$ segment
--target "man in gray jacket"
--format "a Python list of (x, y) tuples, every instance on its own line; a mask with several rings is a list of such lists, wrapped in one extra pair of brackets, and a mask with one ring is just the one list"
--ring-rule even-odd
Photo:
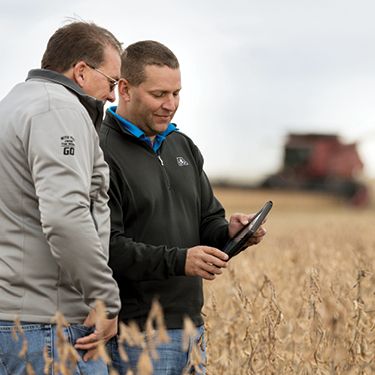
[[(31, 70), (25, 82), (16, 85), (0, 103), (0, 308), (0, 374), (24, 374), (26, 366), (31, 366), (36, 374), (43, 374), (46, 357), (52, 359), (51, 366), (58, 366), (56, 342), (56, 325), (51, 323), (56, 313), (61, 312), (67, 322), (64, 333), (84, 358), (78, 362), (79, 373), (104, 374), (108, 372), (104, 361), (91, 361), (100, 338), (107, 341), (117, 333), (117, 320), (120, 304), (117, 285), (108, 266), (109, 215), (107, 190), (109, 186), (109, 172), (99, 145), (95, 128), (101, 124), (104, 101), (115, 101), (114, 88), (120, 76), (121, 44), (110, 32), (92, 23), (73, 22), (58, 29), (50, 39), (42, 60), (42, 69)], [(107, 316), (97, 325), (95, 309), (97, 299), (105, 303)], [(20, 358), (19, 353), (26, 340), (27, 350)], [(15, 333), (13, 326), (15, 318), (20, 321)]]

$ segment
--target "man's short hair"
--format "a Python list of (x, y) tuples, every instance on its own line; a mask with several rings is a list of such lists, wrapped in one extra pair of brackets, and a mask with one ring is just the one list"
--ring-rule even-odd
[(74, 21), (58, 29), (51, 37), (48, 42), (47, 47), (42, 59), (41, 66), (44, 69), (49, 69), (60, 73), (64, 73), (80, 61), (84, 61), (95, 67), (100, 66), (104, 60), (104, 51), (107, 46), (111, 46), (121, 54), (122, 50), (121, 44), (111, 32), (95, 24), (81, 21)]
[(176, 69), (179, 68), (179, 63), (177, 58), (169, 48), (158, 42), (150, 40), (146, 40), (144, 41), (140, 41), (130, 45), (124, 50), (121, 60), (121, 77), (129, 81), (130, 84), (137, 86), (146, 80), (145, 71), (146, 65), (166, 66), (172, 69)]

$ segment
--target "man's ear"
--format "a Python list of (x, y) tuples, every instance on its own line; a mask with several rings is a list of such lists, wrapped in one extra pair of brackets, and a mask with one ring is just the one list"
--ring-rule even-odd
[(123, 78), (122, 77), (119, 81), (118, 86), (118, 92), (122, 99), (128, 102), (129, 100), (130, 102), (131, 94), (130, 96), (131, 86), (127, 80)]
[(90, 69), (84, 61), (78, 61), (80, 62), (76, 63), (72, 69), (72, 78), (82, 89), (86, 83), (87, 79), (87, 69)]

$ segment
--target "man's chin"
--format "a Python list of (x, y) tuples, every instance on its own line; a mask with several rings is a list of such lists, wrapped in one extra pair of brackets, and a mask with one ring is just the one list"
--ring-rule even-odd
[(161, 133), (162, 133), (167, 130), (169, 123), (170, 122), (165, 122), (163, 123), (159, 123), (155, 124), (155, 128), (153, 128), (157, 131), (156, 132), (160, 134)]

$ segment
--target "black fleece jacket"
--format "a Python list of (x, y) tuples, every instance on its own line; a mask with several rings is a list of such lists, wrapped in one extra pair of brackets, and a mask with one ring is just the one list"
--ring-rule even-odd
[(113, 114), (108, 111), (100, 130), (100, 142), (107, 162), (110, 168), (110, 197), (111, 221), (110, 266), (119, 285), (122, 304), (120, 319), (126, 323), (134, 319), (143, 328), (153, 300), (157, 297), (163, 308), (165, 320), (168, 328), (182, 328), (184, 316), (189, 316), (197, 326), (203, 324), (201, 309), (203, 305), (202, 279), (198, 277), (189, 277), (185, 275), (185, 261), (187, 249), (197, 245), (205, 245), (222, 248), (228, 239), (228, 223), (225, 218), (225, 211), (214, 195), (207, 177), (203, 170), (203, 157), (190, 138), (178, 131), (171, 132), (164, 141), (156, 154), (149, 145), (130, 134)]

